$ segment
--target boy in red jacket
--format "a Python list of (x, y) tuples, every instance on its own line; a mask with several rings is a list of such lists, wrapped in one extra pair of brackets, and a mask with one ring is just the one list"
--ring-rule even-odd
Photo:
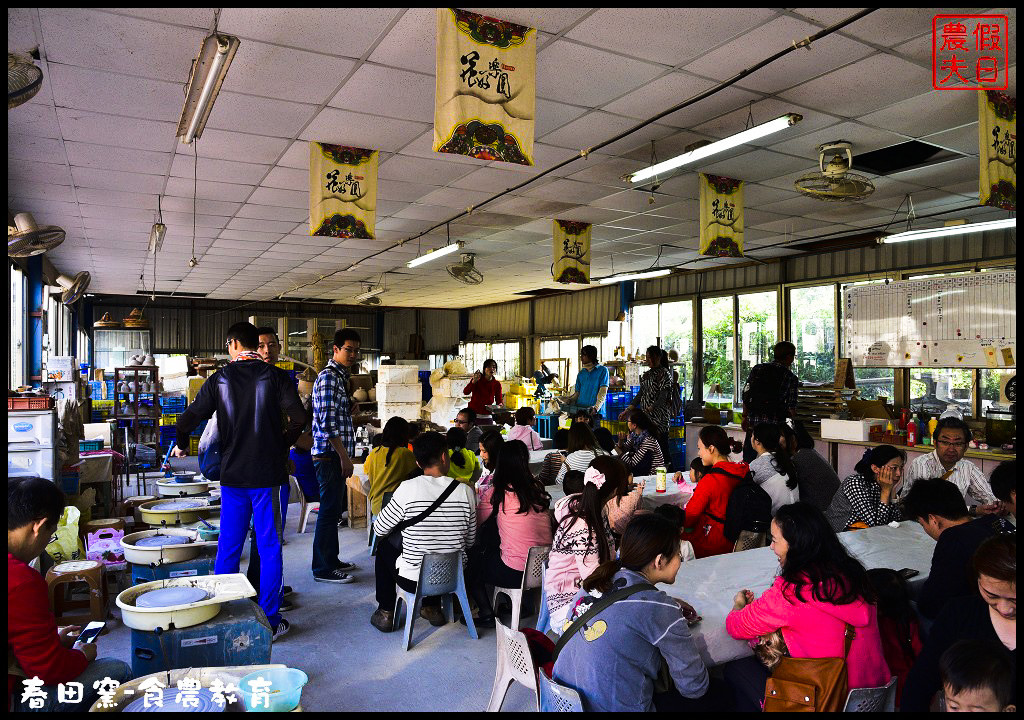
[[(74, 641), (83, 628), (75, 626), (58, 627), (49, 605), (47, 585), (42, 576), (27, 564), (43, 552), (56, 529), (65, 505), (64, 494), (51, 481), (37, 478), (10, 478), (8, 482), (8, 647), (9, 651), (8, 706), (14, 710), (37, 710), (53, 712), (86, 712), (99, 694), (93, 684), (108, 678), (121, 684), (131, 678), (131, 668), (122, 661), (106, 658), (97, 660), (96, 644), (82, 644)], [(58, 686), (65, 683), (63, 699), (58, 696)], [(70, 683), (82, 683), (78, 692)]]

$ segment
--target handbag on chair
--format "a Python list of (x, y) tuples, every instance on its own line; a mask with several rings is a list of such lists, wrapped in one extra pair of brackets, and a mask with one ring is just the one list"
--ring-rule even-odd
[(846, 623), (843, 658), (803, 658), (783, 657), (767, 681), (765, 692), (764, 712), (842, 712), (849, 691), (848, 684), (847, 659), (855, 634), (854, 628)]

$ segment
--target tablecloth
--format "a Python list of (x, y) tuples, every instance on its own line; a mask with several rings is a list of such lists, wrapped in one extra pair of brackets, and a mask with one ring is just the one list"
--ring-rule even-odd
[[(656, 493), (656, 475), (634, 477), (634, 482), (645, 481), (645, 486), (641, 507), (650, 510), (662, 505), (671, 504), (684, 508), (691, 497), (696, 486), (688, 481), (689, 473), (685, 473), (683, 483), (675, 483), (669, 476), (666, 493)], [(565, 497), (565, 493), (561, 484), (545, 488), (552, 497), (553, 502)]]
[[(740, 589), (750, 589), (757, 597), (771, 586), (778, 571), (778, 561), (770, 547), (700, 559), (681, 565), (675, 584), (663, 587), (668, 594), (687, 600), (704, 619), (691, 631), (706, 665), (720, 665), (752, 654), (747, 642), (734, 639), (725, 631), (725, 618), (732, 609), (734, 596)], [(928, 574), (935, 543), (916, 522), (906, 521), (895, 527), (883, 526), (839, 534), (839, 538), (851, 553), (869, 569), (883, 567), (895, 569), (912, 568), (921, 572), (910, 583), (915, 584), (923, 583)]]

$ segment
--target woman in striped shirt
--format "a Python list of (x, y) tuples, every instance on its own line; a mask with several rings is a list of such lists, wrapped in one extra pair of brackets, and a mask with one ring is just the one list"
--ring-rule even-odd
[(572, 470), (585, 471), (596, 457), (607, 454), (601, 449), (593, 432), (585, 421), (574, 421), (569, 429), (568, 440), (568, 454), (556, 479), (557, 484), (561, 484), (567, 471)]
[(664, 467), (665, 463), (664, 457), (656, 436), (657, 430), (648, 416), (644, 411), (636, 409), (630, 413), (627, 422), (630, 434), (620, 433), (620, 441), (617, 446), (616, 451), (622, 461), (633, 474), (641, 476), (653, 474), (655, 468)]

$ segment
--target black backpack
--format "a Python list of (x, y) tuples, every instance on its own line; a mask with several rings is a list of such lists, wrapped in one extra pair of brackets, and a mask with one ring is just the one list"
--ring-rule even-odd
[[(738, 539), (741, 531), (748, 531), (758, 533), (768, 533), (770, 527), (772, 503), (771, 498), (765, 490), (754, 482), (752, 474), (748, 472), (730, 494), (724, 520), (707, 513), (713, 519), (723, 524), (723, 531), (726, 538), (734, 543)], [(722, 470), (712, 468), (709, 473), (716, 473), (735, 478), (737, 476)]]
[(742, 398), (745, 410), (748, 415), (772, 415), (785, 414), (785, 409), (781, 391), (783, 373), (787, 372), (786, 368), (772, 363), (761, 363), (753, 367), (742, 391)]

